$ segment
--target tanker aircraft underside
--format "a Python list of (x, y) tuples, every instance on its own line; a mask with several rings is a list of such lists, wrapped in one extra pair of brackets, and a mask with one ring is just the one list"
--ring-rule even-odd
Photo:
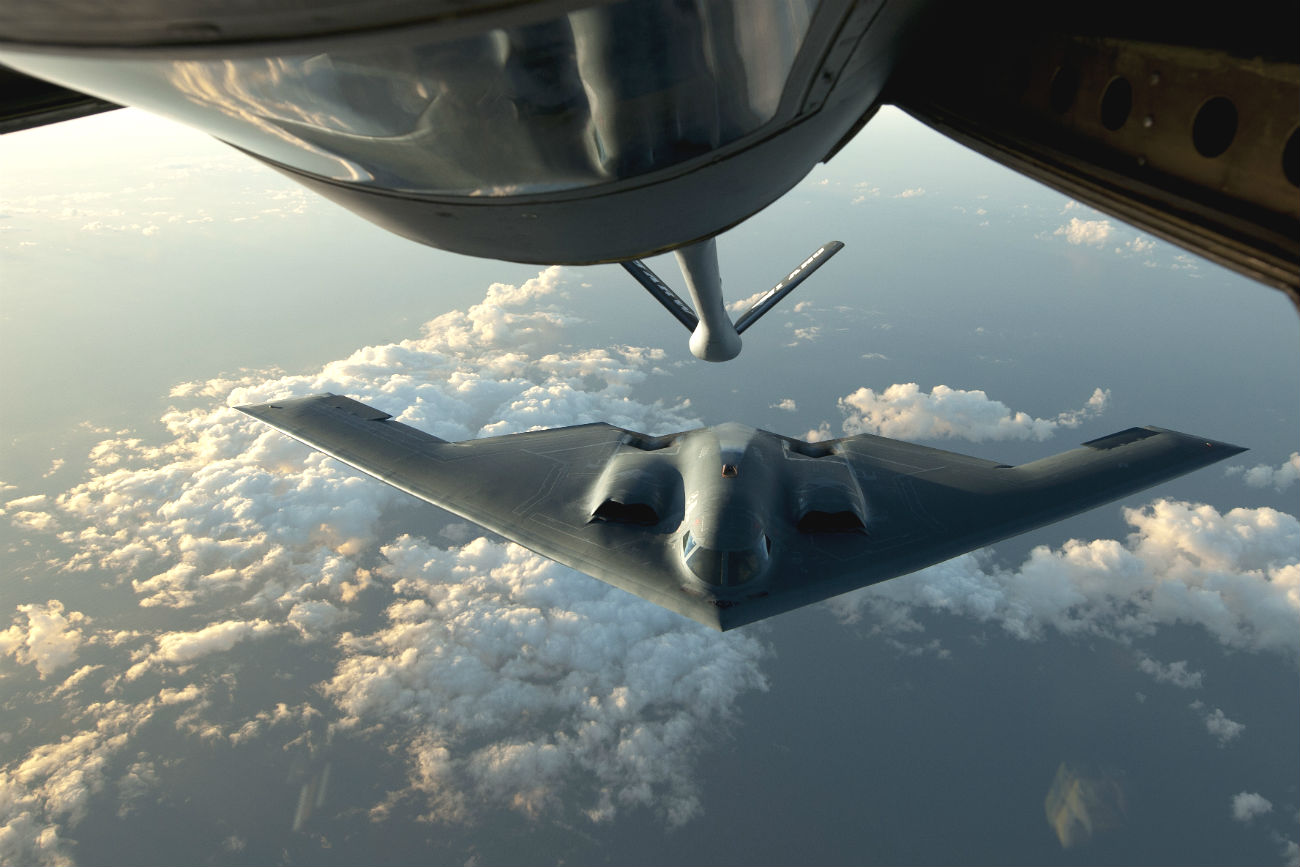
[[(696, 358), (724, 362), (741, 352), (741, 333), (841, 247), (837, 241), (822, 247), (734, 322), (727, 316), (715, 239), (772, 204), (869, 126), (882, 105), (893, 104), (957, 142), (1141, 229), (1285, 291), (1300, 304), (1300, 4), (1288, 0), (1244, 0), (1219, 14), (1163, 0), (1050, 4), (1013, 0), (977, 4), (948, 0), (337, 0), (322, 4), (288, 0), (135, 0), (127, 4), (46, 0), (0, 6), (0, 134), (130, 104), (205, 131), (343, 207), (405, 239), (461, 254), (533, 264), (620, 264), (692, 332), (689, 347)], [(675, 251), (693, 309), (649, 271), (642, 259)], [(791, 227), (791, 249), (771, 252), (792, 259), (821, 238), (801, 237), (813, 227)]]

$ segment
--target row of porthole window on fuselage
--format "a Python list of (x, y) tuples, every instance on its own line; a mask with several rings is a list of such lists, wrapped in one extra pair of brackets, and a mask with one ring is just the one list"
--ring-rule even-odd
[[(1191, 133), (1192, 144), (1200, 155), (1207, 158), (1215, 158), (1225, 153), (1235, 140), (1239, 124), (1238, 110), (1230, 98), (1219, 95), (1205, 99), (1194, 117)], [(1098, 109), (1100, 122), (1109, 131), (1118, 131), (1128, 122), (1133, 103), (1133, 88), (1128, 79), (1120, 74), (1112, 78), (1103, 92)], [(1049, 105), (1057, 114), (1064, 114), (1073, 106), (1080, 85), (1079, 72), (1072, 66), (1066, 65), (1057, 69), (1050, 84)], [(1300, 126), (1288, 138), (1281, 156), (1283, 173), (1293, 186), (1300, 187)]]

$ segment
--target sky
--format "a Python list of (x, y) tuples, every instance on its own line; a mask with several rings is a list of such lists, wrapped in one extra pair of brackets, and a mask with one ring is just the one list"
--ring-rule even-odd
[[(890, 109), (784, 199), (719, 239), (726, 293), (735, 302), (769, 287), (820, 244), (835, 237), (849, 246), (751, 331), (737, 361), (712, 366), (689, 357), (685, 332), (616, 266), (546, 268), (459, 257), (392, 237), (204, 136), (130, 110), (0, 137), (0, 436), (0, 863), (1040, 863), (1300, 864), (1300, 364), (1300, 319), (1284, 297), (994, 165)], [(1241, 456), (1023, 537), (723, 635), (530, 553), (350, 470), (235, 412), (232, 405), (329, 390), (351, 395), (448, 440), (600, 420), (656, 435), (731, 420), (811, 439), (870, 432), (1019, 464), (1134, 425), (1154, 424), (1249, 446)], [(650, 263), (681, 290), (671, 256)]]

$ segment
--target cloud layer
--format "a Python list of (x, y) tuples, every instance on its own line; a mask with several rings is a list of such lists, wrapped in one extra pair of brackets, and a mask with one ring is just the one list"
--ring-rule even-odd
[[(663, 352), (640, 347), (573, 347), (586, 332), (564, 301), (561, 271), (549, 268), (520, 286), (493, 284), (480, 304), (432, 320), (419, 338), (366, 348), (307, 375), (251, 374), (178, 385), (161, 440), (115, 434), (92, 448), (83, 480), (59, 493), (11, 498), (0, 513), (49, 546), (52, 567), (78, 578), (99, 578), (149, 612), (139, 630), (82, 615), (56, 600), (24, 603), (0, 638), (0, 650), (14, 659), (50, 701), (83, 702), (71, 730), (28, 745), (0, 773), (0, 862), (57, 863), (70, 858), (69, 835), (95, 795), (116, 786), (125, 810), (166, 779), (167, 762), (146, 755), (152, 724), (207, 742), (240, 746), (281, 731), (292, 741), (323, 725), (336, 742), (363, 738), (401, 757), (405, 774), (390, 795), (367, 805), (374, 819), (408, 808), (436, 822), (469, 822), (483, 811), (504, 810), (566, 822), (605, 821), (625, 810), (651, 810), (672, 825), (700, 814), (696, 759), (731, 719), (740, 695), (765, 688), (761, 631), (717, 633), (450, 519), (251, 420), (226, 405), (325, 391), (345, 393), (399, 414), (401, 420), (451, 440), (599, 420), (655, 434), (698, 426), (684, 407), (638, 400), (638, 386), (661, 371)], [(1229, 647), (1296, 653), (1300, 535), (1295, 518), (1267, 509), (1219, 511), (1199, 504), (1161, 501), (1125, 514), (1136, 530), (1127, 541), (1097, 540), (1035, 550), (1018, 571), (997, 570), (973, 554), (832, 603), (845, 618), (871, 616), (880, 630), (917, 631), (926, 609), (954, 612), (1035, 639), (1048, 631), (1136, 637), (1173, 622), (1199, 624)], [(899, 384), (878, 393), (862, 388), (840, 401), (846, 433), (869, 431), (891, 436), (1043, 439), (1104, 409), (1108, 395), (1099, 388), (1081, 409), (1037, 419), (975, 391)], [(220, 722), (207, 712), (214, 692), (234, 689), (233, 659), (289, 649), (310, 653), (326, 672), (309, 700), (244, 708)], [(1183, 664), (1149, 661), (1151, 677), (1191, 688), (1201, 677)]]
[[(68, 573), (109, 574), (144, 608), (171, 610), (149, 620), (172, 626), (146, 634), (93, 623), (57, 602), (23, 605), (0, 640), (3, 652), (51, 677), (72, 664), (86, 643), (103, 649), (105, 661), (76, 670), (55, 690), (70, 698), (101, 685), (109, 697), (81, 715), (83, 727), (1, 769), (0, 859), (6, 863), (56, 863), (68, 859), (67, 836), (92, 797), (116, 781), (135, 798), (161, 775), (146, 757), (127, 760), (142, 728), (165, 709), (178, 730), (198, 738), (244, 744), (277, 726), (300, 727), (324, 714), (341, 738), (393, 731), (391, 746), (404, 752), (409, 778), (389, 801), (372, 805), (378, 817), (401, 801), (437, 821), (466, 820), (487, 809), (601, 822), (628, 808), (649, 809), (676, 824), (699, 813), (694, 759), (730, 714), (739, 694), (766, 687), (759, 665), (765, 646), (753, 635), (716, 633), (514, 546), (498, 543), (255, 422), (226, 405), (325, 391), (350, 394), (400, 414), (400, 419), (450, 440), (599, 420), (653, 433), (690, 429), (700, 423), (675, 407), (635, 400), (633, 386), (656, 374), (663, 352), (633, 347), (566, 349), (578, 320), (563, 307), (559, 268), (517, 286), (493, 284), (481, 303), (428, 322), (421, 338), (363, 349), (308, 376), (242, 376), (180, 385), (172, 392), (180, 407), (166, 413), (163, 444), (123, 434), (94, 446), (86, 478), (61, 494), (12, 498), (2, 511), (15, 524), (56, 539), (51, 565)], [(223, 661), (255, 643), (307, 643), (334, 667), (316, 707), (246, 710), (247, 718), (216, 724), (202, 712), (212, 679), (233, 678)], [(433, 542), (387, 531), (386, 516), (417, 513)], [(382, 624), (359, 623), (354, 604), (366, 592), (386, 599)]]
[(378, 572), (403, 597), (388, 608), (386, 626), (373, 635), (343, 640), (348, 654), (324, 689), (344, 713), (342, 727), (360, 727), (386, 720), (421, 719), (420, 734), (406, 747), (416, 772), (406, 795), (418, 793), (428, 800), (428, 816), (441, 820), (461, 819), (474, 803), (507, 803), (531, 815), (560, 810), (560, 789), (591, 820), (610, 818), (620, 807), (648, 807), (662, 812), (670, 823), (681, 823), (699, 812), (691, 765), (699, 750), (701, 733), (726, 721), (739, 694), (766, 686), (757, 664), (764, 651), (755, 637), (743, 633), (720, 636), (516, 546), (479, 539), (449, 551), (404, 535), (382, 549), (386, 563)]

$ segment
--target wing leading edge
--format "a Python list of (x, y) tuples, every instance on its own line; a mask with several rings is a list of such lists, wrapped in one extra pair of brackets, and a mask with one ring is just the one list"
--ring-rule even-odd
[[(653, 438), (605, 424), (590, 424), (454, 443), (426, 434), (351, 398), (328, 394), (236, 408), (357, 469), (564, 564), (716, 629), (729, 629), (907, 573), (1092, 508), (1239, 453), (1241, 447), (1154, 427), (1132, 428), (1051, 457), (1015, 467), (868, 434), (814, 445), (755, 430), (750, 447), (766, 467), (780, 467), (777, 494), (750, 506), (764, 514), (771, 564), (762, 580), (732, 588), (713, 587), (693, 579), (682, 563), (684, 482), (699, 451), (682, 443), (711, 429)], [(626, 523), (599, 519), (605, 486), (635, 484), (648, 479), (659, 491), (648, 519)], [(800, 519), (812, 504), (819, 509), (849, 491), (863, 522), (854, 532), (824, 531)]]

